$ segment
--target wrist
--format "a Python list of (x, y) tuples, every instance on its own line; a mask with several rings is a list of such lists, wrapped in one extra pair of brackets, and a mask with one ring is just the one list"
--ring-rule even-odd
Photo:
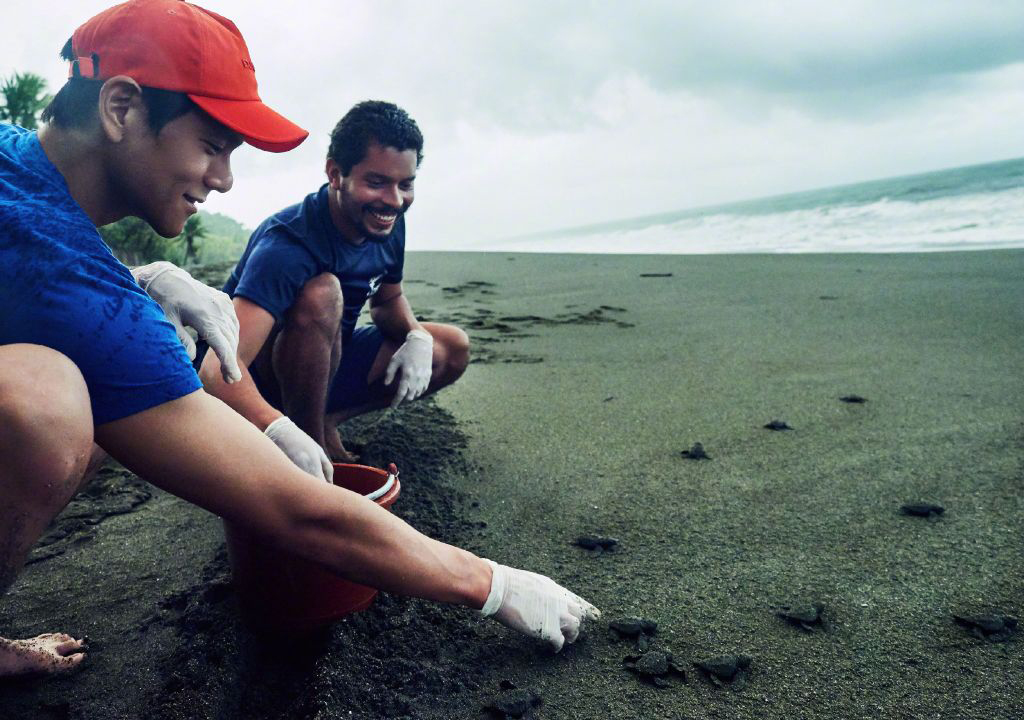
[(493, 615), (499, 608), (504, 598), (505, 592), (506, 576), (501, 570), (498, 564), (488, 559), (483, 560), (490, 570), (490, 580), (487, 584), (487, 593), (482, 604), (479, 607), (481, 614), (488, 617)]
[(265, 426), (262, 433), (270, 437), (274, 431), (282, 426), (291, 422), (286, 415), (280, 415)]
[(417, 339), (429, 342), (432, 346), (434, 341), (432, 334), (421, 328), (414, 328), (407, 333), (406, 340)]
[(490, 561), (480, 558), (465, 550), (456, 549), (457, 555), (462, 557), (454, 568), (454, 576), (451, 581), (453, 593), (448, 601), (479, 611), (484, 607), (491, 591), (492, 583), (492, 567)]
[(269, 429), (271, 425), (280, 420), (286, 416), (278, 411), (272, 409), (272, 411), (255, 417), (251, 420), (256, 427), (265, 433)]

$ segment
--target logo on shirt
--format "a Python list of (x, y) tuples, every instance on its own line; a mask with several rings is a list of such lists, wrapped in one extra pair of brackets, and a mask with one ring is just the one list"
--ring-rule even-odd
[(372, 296), (378, 291), (382, 283), (384, 276), (383, 274), (370, 278), (368, 291), (368, 295)]

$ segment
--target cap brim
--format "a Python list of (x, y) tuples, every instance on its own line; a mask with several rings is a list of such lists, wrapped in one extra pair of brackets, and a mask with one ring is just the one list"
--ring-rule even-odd
[(188, 94), (189, 98), (213, 118), (241, 135), (245, 142), (259, 149), (271, 152), (284, 152), (294, 149), (308, 137), (308, 132), (257, 100), (251, 101), (228, 100)]

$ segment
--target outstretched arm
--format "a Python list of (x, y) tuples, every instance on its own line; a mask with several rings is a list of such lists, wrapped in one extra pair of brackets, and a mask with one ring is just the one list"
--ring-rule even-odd
[(294, 466), (273, 442), (220, 401), (202, 390), (125, 418), (96, 427), (96, 441), (125, 466), (156, 485), (237, 524), (249, 527), (277, 546), (323, 564), (345, 578), (392, 592), (476, 608), (508, 627), (549, 642), (556, 650), (577, 638), (581, 621), (600, 614), (591, 604), (544, 576), (491, 563), (466, 551), (429, 538), (363, 496), (313, 479)]
[(356, 493), (315, 480), (297, 468), (269, 439), (221, 402), (201, 390), (184, 397), (95, 428), (98, 443), (129, 469), (156, 485), (237, 524), (247, 526), (275, 544), (332, 568), (339, 575), (392, 592), (481, 608), (490, 589), (491, 570), (485, 562), (470, 553), (426, 537), (390, 513)]

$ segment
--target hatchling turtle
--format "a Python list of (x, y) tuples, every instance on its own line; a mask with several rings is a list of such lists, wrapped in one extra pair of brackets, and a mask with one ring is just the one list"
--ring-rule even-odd
[(822, 615), (824, 604), (819, 602), (808, 604), (798, 604), (781, 606), (775, 614), (789, 623), (806, 631), (811, 632), (818, 628), (824, 627), (824, 621)]
[(599, 555), (607, 551), (613, 551), (620, 541), (617, 538), (586, 534), (576, 538), (574, 544), (587, 550), (592, 554)]
[(994, 642), (999, 642), (1008, 639), (1015, 631), (1019, 621), (1012, 616), (989, 615), (967, 616), (953, 615), (954, 621), (977, 638)]
[(649, 619), (629, 616), (609, 621), (609, 633), (614, 641), (628, 637), (636, 639), (637, 649), (642, 652), (647, 650), (649, 642), (647, 636), (655, 634), (657, 627), (657, 622)]
[(620, 637), (635, 637), (641, 634), (655, 634), (658, 625), (657, 622), (649, 619), (632, 616), (629, 616), (612, 620), (609, 623), (610, 629), (616, 632)]
[(939, 505), (928, 503), (908, 503), (901, 506), (900, 510), (903, 514), (918, 517), (924, 517), (928, 519), (936, 519), (944, 513), (945, 508)]
[(694, 460), (707, 460), (712, 459), (706, 453), (706, 452), (701, 442), (695, 442), (690, 449), (681, 451), (681, 456), (687, 459)]
[(716, 687), (722, 687), (726, 683), (730, 683), (734, 689), (741, 689), (745, 684), (748, 669), (752, 661), (751, 657), (744, 655), (725, 655), (694, 663)]
[(763, 428), (775, 431), (781, 431), (790, 430), (793, 428), (784, 421), (774, 419), (764, 425)]
[(669, 676), (671, 672), (680, 676), (685, 683), (686, 679), (686, 670), (675, 663), (671, 654), (660, 650), (650, 650), (639, 655), (628, 656), (623, 660), (624, 668), (636, 673), (640, 678), (648, 681), (658, 687), (670, 687)]

